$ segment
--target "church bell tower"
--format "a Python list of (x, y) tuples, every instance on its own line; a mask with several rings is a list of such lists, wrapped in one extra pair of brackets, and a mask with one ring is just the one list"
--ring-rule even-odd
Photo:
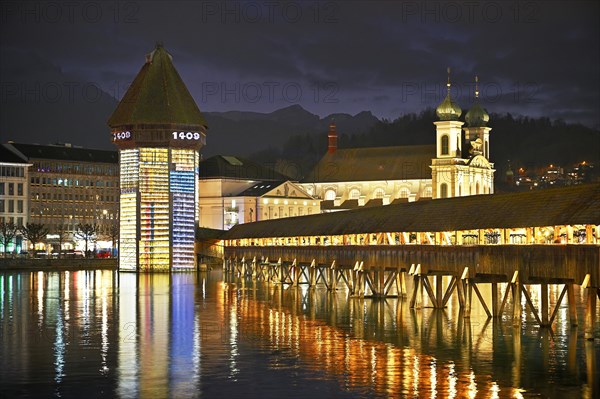
[(451, 99), (450, 67), (448, 68), (447, 89), (447, 95), (435, 110), (439, 120), (433, 123), (436, 125), (436, 158), (432, 160), (432, 194), (434, 199), (439, 198), (447, 198), (461, 195), (461, 188), (458, 181), (463, 177), (457, 165), (461, 164), (462, 159), (462, 132), (461, 128), (463, 124), (459, 119), (462, 112), (461, 108)]

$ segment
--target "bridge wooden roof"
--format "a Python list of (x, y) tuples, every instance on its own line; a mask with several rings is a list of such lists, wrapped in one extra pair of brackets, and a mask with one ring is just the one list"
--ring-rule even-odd
[(546, 226), (584, 224), (600, 225), (600, 183), (567, 187), (505, 194), (483, 195), (389, 205), (348, 211), (279, 219), (237, 225), (223, 235), (224, 239), (334, 235), (385, 232), (425, 232), (499, 228), (539, 227)]

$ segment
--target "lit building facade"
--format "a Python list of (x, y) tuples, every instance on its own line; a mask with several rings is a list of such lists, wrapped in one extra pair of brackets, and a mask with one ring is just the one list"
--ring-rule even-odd
[[(29, 178), (29, 168), (30, 164), (25, 160), (12, 152), (4, 146), (0, 146), (0, 222), (9, 223), (13, 223), (16, 227), (20, 227), (28, 223), (29, 219), (29, 188), (28, 184)], [(26, 248), (21, 235), (17, 233), (6, 252), (15, 253), (19, 253)], [(4, 253), (5, 249), (2, 242), (0, 242), (0, 253)]]
[[(25, 215), (22, 220), (22, 225), (28, 222), (43, 224), (49, 231), (47, 239), (39, 244), (38, 250), (45, 250), (48, 254), (77, 249), (83, 250), (86, 245), (75, 237), (78, 224), (91, 224), (97, 226), (96, 242), (93, 246), (97, 249), (110, 249), (115, 238), (113, 233), (118, 219), (119, 181), (117, 166), (117, 153), (113, 151), (80, 148), (69, 144), (51, 145), (26, 144), (10, 142), (2, 145), (4, 149), (28, 163), (30, 167), (24, 171), (23, 190), (18, 185), (16, 193), (23, 202), (22, 207)], [(21, 218), (17, 217), (15, 224), (21, 224)], [(21, 210), (21, 203), (17, 202), (16, 209)]]
[(448, 78), (448, 94), (436, 109), (438, 121), (434, 122), (436, 129), (436, 144), (420, 145), (337, 149), (337, 135), (335, 123), (331, 123), (328, 133), (328, 151), (302, 182), (303, 189), (321, 201), (321, 209), (325, 211), (345, 210), (368, 206), (374, 206), (422, 200), (494, 193), (494, 165), (490, 161), (490, 129), (487, 125), (489, 116), (479, 103), (479, 91), (475, 88), (475, 103), (465, 116), (466, 123), (459, 120), (463, 110), (450, 98), (450, 79)]
[(200, 162), (200, 227), (223, 230), (227, 230), (236, 225), (251, 222), (320, 213), (319, 201), (310, 195), (297, 183), (288, 180), (288, 177), (255, 162), (239, 157), (216, 155)]
[(108, 121), (112, 134), (112, 140), (119, 150), (120, 186), (120, 238), (119, 271), (164, 272), (195, 269), (194, 251), (195, 231), (199, 217), (198, 201), (199, 189), (198, 180), (199, 150), (205, 143), (206, 122), (172, 63), (172, 57), (160, 44), (147, 56), (145, 63)]
[[(494, 165), (489, 160), (489, 133), (491, 128), (487, 127), (489, 116), (479, 103), (478, 79), (476, 76), (475, 95), (475, 102), (472, 108), (465, 115), (466, 127), (459, 119), (463, 110), (451, 99), (450, 92), (451, 83), (448, 75), (447, 95), (435, 111), (440, 121), (433, 122), (436, 126), (436, 157), (431, 161), (433, 198), (445, 198), (485, 194), (494, 194)], [(463, 151), (463, 141), (467, 144), (468, 151)], [(461, 134), (464, 129), (465, 136), (464, 141)]]

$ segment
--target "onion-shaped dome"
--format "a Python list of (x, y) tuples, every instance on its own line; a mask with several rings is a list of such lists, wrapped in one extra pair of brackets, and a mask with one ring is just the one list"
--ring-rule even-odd
[(449, 91), (444, 100), (440, 103), (436, 109), (436, 113), (439, 119), (443, 121), (458, 120), (462, 112), (461, 108), (457, 104), (451, 100)]
[(465, 120), (469, 127), (485, 127), (489, 120), (489, 115), (481, 105), (477, 101), (470, 110), (466, 113)]

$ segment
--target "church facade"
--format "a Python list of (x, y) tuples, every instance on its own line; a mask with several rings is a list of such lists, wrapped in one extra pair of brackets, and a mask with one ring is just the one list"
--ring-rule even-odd
[(326, 211), (343, 210), (366, 206), (386, 205), (396, 203), (494, 193), (494, 166), (489, 159), (490, 137), (489, 116), (479, 103), (478, 78), (475, 87), (475, 103), (465, 116), (465, 122), (459, 120), (463, 110), (452, 100), (450, 93), (451, 84), (448, 76), (447, 94), (436, 110), (436, 143), (431, 145), (394, 146), (384, 147), (338, 149), (335, 122), (331, 123), (328, 133), (328, 151), (301, 184), (307, 192), (321, 200), (321, 210)]

